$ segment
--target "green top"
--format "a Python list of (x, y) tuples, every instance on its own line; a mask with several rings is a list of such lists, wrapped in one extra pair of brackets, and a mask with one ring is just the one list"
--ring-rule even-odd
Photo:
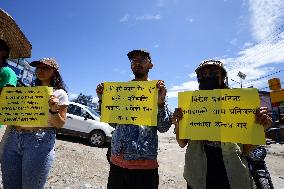
[(17, 81), (17, 77), (15, 73), (11, 68), (7, 67), (2, 67), (0, 70), (0, 88), (2, 88), (6, 86), (15, 86), (16, 88)]

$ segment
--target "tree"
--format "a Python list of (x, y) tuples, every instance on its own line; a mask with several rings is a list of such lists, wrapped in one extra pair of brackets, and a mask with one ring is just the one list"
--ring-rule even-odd
[(97, 103), (95, 103), (94, 104), (92, 95), (85, 95), (81, 93), (77, 96), (78, 97), (72, 100), (71, 101), (82, 104), (91, 108), (92, 109), (97, 111)]

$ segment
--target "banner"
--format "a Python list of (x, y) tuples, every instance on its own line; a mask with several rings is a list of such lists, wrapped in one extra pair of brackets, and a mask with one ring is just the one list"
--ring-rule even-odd
[(49, 107), (48, 103), (49, 97), (52, 93), (52, 88), (44, 86), (40, 86), (36, 87), (4, 87), (1, 94), (0, 103), (0, 124), (7, 125), (12, 125), (29, 127), (41, 126), (46, 127), (48, 124), (48, 117)]
[(152, 81), (142, 81), (120, 82), (104, 82), (104, 90), (102, 100), (102, 107), (101, 109), (102, 113), (101, 120), (102, 122), (124, 124), (129, 124), (151, 126), (157, 126), (157, 114), (158, 110), (157, 108), (158, 90), (156, 86), (157, 80)]
[(217, 90), (205, 90), (182, 92), (178, 93), (178, 107), (182, 108), (183, 112), (183, 118), (180, 123), (180, 131), (179, 135), (181, 139), (202, 140), (229, 142), (248, 144), (265, 144), (264, 130), (263, 126), (255, 123), (255, 115), (260, 105), (259, 95), (257, 89), (219, 89)]

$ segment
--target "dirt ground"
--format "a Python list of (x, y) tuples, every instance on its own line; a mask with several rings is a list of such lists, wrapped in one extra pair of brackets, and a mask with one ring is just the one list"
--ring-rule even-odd
[[(78, 138), (63, 136), (58, 136), (56, 143), (56, 157), (46, 187), (50, 189), (78, 189), (82, 188), (105, 189), (107, 182), (109, 166), (105, 156), (107, 150), (106, 146), (101, 148), (92, 147), (88, 145), (86, 140)], [(179, 148), (175, 140), (172, 128), (167, 133), (159, 134), (159, 151), (158, 160), (160, 165), (159, 169), (160, 181), (159, 189), (186, 189), (186, 183), (182, 176), (183, 170), (185, 149)], [(268, 151), (268, 154), (266, 158), (267, 165), (271, 175), (275, 189), (284, 189), (284, 145), (274, 144), (267, 147)], [(2, 127), (0, 130), (0, 138), (1, 138), (4, 130)]]

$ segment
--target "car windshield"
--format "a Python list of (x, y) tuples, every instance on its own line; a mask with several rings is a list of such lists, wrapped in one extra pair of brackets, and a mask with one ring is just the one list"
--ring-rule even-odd
[(100, 118), (100, 115), (94, 110), (88, 107), (86, 108), (93, 114), (99, 118)]

